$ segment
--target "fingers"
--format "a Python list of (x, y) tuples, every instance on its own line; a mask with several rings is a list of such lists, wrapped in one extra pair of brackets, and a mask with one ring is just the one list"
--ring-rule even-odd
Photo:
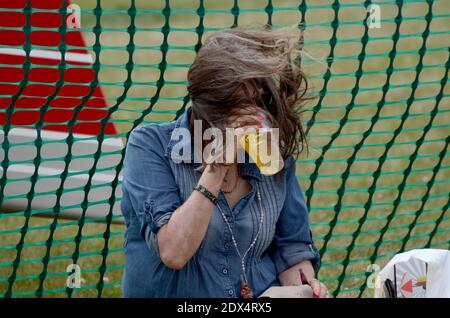
[(244, 107), (235, 113), (235, 116), (254, 115), (258, 113), (258, 112), (262, 112), (264, 111), (261, 107), (254, 105), (250, 106), (248, 106)]
[(206, 160), (207, 163), (214, 163), (212, 162), (222, 163), (226, 162), (231, 163), (235, 161), (237, 153), (237, 147), (241, 146), (239, 142), (241, 136), (247, 133), (256, 133), (259, 129), (263, 127), (262, 123), (265, 118), (260, 114), (256, 114), (261, 109), (258, 107), (254, 107), (241, 112), (240, 113), (230, 117), (230, 128), (236, 128), (233, 132), (235, 138), (229, 143), (227, 139), (233, 136), (227, 135), (223, 137), (226, 138), (225, 145), (221, 143), (221, 140), (213, 140), (210, 147), (214, 149), (214, 154), (208, 154)]
[(245, 116), (240, 116), (236, 118), (232, 118), (230, 119), (231, 123), (230, 127), (234, 128), (248, 126), (255, 126), (259, 127), (262, 123), (263, 117), (260, 115), (243, 115)]
[[(218, 140), (221, 138), (217, 139), (213, 139), (210, 144), (209, 146), (211, 151), (207, 151), (205, 154), (205, 161), (207, 164), (218, 163), (223, 163), (224, 155), (224, 150), (222, 140)], [(214, 149), (214, 151), (211, 150)]]
[(313, 292), (314, 296), (318, 297), (320, 296), (320, 292), (321, 288), (320, 283), (317, 279), (313, 279), (310, 281), (310, 285), (313, 290)]
[[(238, 138), (239, 138), (243, 135), (250, 133), (256, 133), (260, 127), (258, 126), (251, 125), (251, 126), (240, 127), (238, 128), (234, 131), (234, 135)], [(237, 138), (236, 140), (238, 140)]]
[(328, 292), (326, 287), (325, 284), (321, 283), (320, 284), (320, 296), (318, 297), (323, 298), (329, 298), (328, 296)]
[(326, 285), (322, 283), (318, 280), (316, 279), (312, 279), (310, 283), (311, 287), (312, 287), (314, 296), (320, 298), (330, 298), (331, 296), (328, 292)]

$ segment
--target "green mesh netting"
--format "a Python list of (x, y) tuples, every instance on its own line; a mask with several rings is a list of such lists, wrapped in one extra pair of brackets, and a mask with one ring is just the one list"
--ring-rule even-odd
[[(0, 0), (0, 116), (2, 148), (0, 174), (0, 297), (34, 296), (41, 297), (119, 297), (123, 262), (122, 239), (124, 230), (119, 209), (123, 147), (130, 132), (136, 125), (169, 121), (180, 115), (189, 104), (186, 86), (186, 73), (203, 41), (214, 31), (242, 24), (267, 23), (276, 27), (286, 25), (304, 25), (305, 48), (311, 57), (304, 59), (304, 67), (313, 84), (312, 94), (319, 96), (307, 106), (304, 121), (310, 128), (310, 155), (302, 154), (298, 161), (298, 177), (306, 196), (315, 240), (321, 251), (323, 264), (319, 276), (338, 297), (372, 296), (366, 282), (369, 264), (384, 265), (394, 254), (416, 248), (449, 248), (450, 240), (450, 158), (448, 154), (450, 119), (448, 74), (449, 60), (450, 5), (447, 0), (375, 1), (379, 7), (367, 10), (372, 1), (290, 0), (267, 1), (245, 0), (165, 0), (71, 1), (81, 7), (79, 29), (64, 21), (76, 21), (77, 8), (62, 0)], [(66, 283), (71, 263), (81, 268), (81, 288), (68, 288)]]

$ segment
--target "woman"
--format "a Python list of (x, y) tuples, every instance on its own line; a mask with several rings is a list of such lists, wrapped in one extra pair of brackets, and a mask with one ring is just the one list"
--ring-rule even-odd
[[(124, 164), (123, 194), (121, 206), (127, 227), (124, 244), (126, 260), (123, 281), (123, 293), (125, 297), (257, 297), (272, 286), (300, 286), (302, 276), (312, 288), (316, 297), (328, 297), (326, 286), (314, 278), (319, 268), (320, 258), (312, 239), (304, 197), (296, 178), (294, 155), (298, 155), (300, 145), (305, 144), (305, 135), (297, 109), (306, 91), (306, 81), (300, 68), (299, 34), (297, 29), (285, 28), (275, 30), (251, 28), (236, 28), (215, 33), (204, 43), (188, 73), (188, 90), (193, 104), (177, 120), (159, 125), (146, 125), (135, 128), (129, 137)], [(226, 161), (219, 160), (230, 148), (223, 148), (196, 162), (209, 142), (195, 138), (195, 123), (201, 122), (202, 133), (212, 126), (224, 132), (226, 128), (240, 126), (244, 131), (261, 126), (262, 114), (267, 117), (272, 127), (279, 128), (280, 143), (279, 148), (284, 160), (284, 168), (274, 175), (264, 176), (253, 161), (237, 163), (237, 155)], [(190, 138), (180, 138), (182, 128), (190, 132)]]

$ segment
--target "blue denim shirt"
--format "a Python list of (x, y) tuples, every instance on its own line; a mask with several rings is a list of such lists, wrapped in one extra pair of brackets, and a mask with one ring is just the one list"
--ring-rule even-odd
[[(124, 164), (123, 193), (121, 203), (121, 209), (125, 219), (126, 231), (124, 236), (125, 264), (122, 286), (124, 297), (239, 297), (241, 285), (241, 262), (232, 242), (230, 233), (217, 207), (213, 208), (211, 219), (205, 236), (198, 250), (182, 269), (174, 270), (164, 265), (159, 256), (156, 234), (161, 226), (168, 222), (172, 214), (191, 194), (201, 175), (201, 171), (193, 171), (199, 164), (174, 161), (170, 154), (174, 145), (182, 141), (172, 135), (175, 128), (188, 128), (191, 108), (188, 108), (176, 121), (160, 124), (148, 124), (134, 128), (128, 140)], [(284, 169), (273, 176), (263, 176), (253, 161), (240, 164), (241, 175), (248, 180), (252, 189), (231, 210), (221, 191), (218, 203), (229, 220), (239, 248), (243, 251), (247, 249), (255, 235), (259, 224), (259, 211), (255, 193), (257, 182), (262, 198), (264, 222), (256, 244), (246, 256), (247, 277), (256, 297), (271, 286), (280, 286), (277, 275), (288, 268), (302, 261), (310, 259), (317, 273), (320, 261), (319, 253), (313, 242), (308, 219), (308, 213), (303, 194), (297, 180), (295, 160), (292, 156), (286, 160)], [(182, 159), (193, 159), (193, 152), (180, 155)]]

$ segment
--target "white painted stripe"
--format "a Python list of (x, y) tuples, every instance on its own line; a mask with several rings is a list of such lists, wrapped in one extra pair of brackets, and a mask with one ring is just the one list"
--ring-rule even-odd
[[(17, 139), (22, 140), (33, 140), (37, 137), (37, 133), (36, 129), (30, 128), (21, 128), (15, 127), (10, 130), (9, 134), (9, 138)], [(45, 141), (56, 141), (60, 140), (63, 141), (67, 138), (69, 134), (65, 132), (54, 131), (48, 130), (41, 130), (41, 139)], [(105, 135), (102, 146), (110, 151), (120, 150), (124, 147), (123, 143), (120, 137), (112, 137)], [(92, 145), (96, 146), (98, 142), (96, 139), (92, 139), (93, 135), (74, 133), (73, 135), (77, 142), (83, 142), (87, 146)], [(3, 140), (3, 136), (4, 134), (3, 130), (0, 130), (0, 140)]]
[[(26, 210), (28, 203), (26, 199), (15, 197), (16, 195), (28, 193), (29, 189), (28, 183), (14, 180), (27, 178), (35, 172), (36, 167), (30, 164), (15, 164), (8, 167), (7, 173), (9, 180), (5, 187), (5, 192), (10, 194), (12, 198), (7, 197), (1, 208), (17, 212)], [(38, 184), (35, 188), (36, 192), (32, 200), (32, 209), (40, 215), (45, 216), (54, 217), (54, 215), (43, 211), (52, 211), (56, 200), (56, 193), (50, 193), (55, 187), (55, 182), (61, 175), (63, 169), (39, 166), (38, 171), (39, 175)], [(107, 202), (102, 202), (110, 197), (112, 192), (111, 183), (116, 177), (115, 173), (104, 172), (96, 172), (92, 177), (91, 181), (92, 185), (103, 185), (90, 190), (88, 196), (88, 206), (85, 216), (87, 218), (101, 218), (106, 216), (109, 212), (110, 206)], [(72, 218), (79, 219), (81, 214), (81, 205), (77, 207), (85, 198), (85, 193), (82, 191), (74, 190), (87, 182), (89, 177), (87, 173), (82, 174), (71, 175), (64, 181), (64, 192), (60, 200), (62, 206), (58, 215), (63, 218)], [(112, 222), (118, 224), (123, 224), (125, 220), (121, 217), (120, 200), (122, 194), (121, 183), (115, 189), (115, 195), (120, 199), (113, 204), (113, 214), (115, 217)], [(122, 182), (123, 177), (120, 173), (118, 177), (119, 182)], [(0, 166), (0, 175), (3, 175), (3, 170)]]
[[(21, 178), (24, 176), (28, 176), (33, 174), (36, 168), (36, 166), (29, 164), (12, 164), (7, 169), (8, 173), (12, 173), (14, 177), (9, 180), (10, 182), (14, 182), (14, 179)], [(92, 177), (92, 184), (106, 184), (110, 183), (115, 179), (115, 175), (106, 171), (104, 172), (96, 172)], [(58, 177), (63, 173), (63, 169), (51, 168), (52, 167), (38, 166), (38, 175), (41, 176), (49, 177), (53, 176)], [(87, 173), (74, 174), (78, 172), (74, 170), (69, 170), (70, 179), (75, 179), (84, 181), (88, 181), (89, 177)], [(121, 170), (118, 177), (119, 182), (122, 182), (123, 177), (123, 173)], [(4, 168), (0, 167), (0, 175), (3, 175), (3, 169)]]
[[(83, 53), (65, 52), (65, 60), (69, 62), (77, 62), (82, 63), (93, 64), (93, 59), (90, 53)], [(33, 49), (30, 53), (30, 57), (57, 60), (61, 60), (61, 51), (47, 50)], [(0, 48), (0, 54), (12, 55), (17, 56), (26, 56), (26, 52), (22, 49), (8, 48)]]
[[(11, 162), (6, 171), (8, 181), (3, 191), (12, 199), (7, 198), (1, 207), (13, 211), (22, 211), (27, 208), (27, 200), (15, 196), (28, 193), (29, 189), (28, 183), (23, 181), (28, 180), (37, 168), (38, 182), (35, 189), (36, 193), (32, 201), (32, 209), (38, 211), (51, 211), (54, 204), (53, 198), (56, 198), (56, 193), (51, 193), (55, 187), (55, 183), (60, 177), (65, 166), (62, 158), (67, 152), (62, 146), (68, 133), (40, 130), (43, 141), (60, 141), (47, 144), (48, 147), (40, 148), (41, 156), (53, 159), (48, 161), (44, 160), (37, 166), (30, 163), (13, 163), (29, 156), (31, 144), (23, 147), (14, 147), (15, 143), (26, 142), (31, 143), (36, 138), (37, 130), (28, 128), (14, 128), (9, 131), (8, 139), (12, 145), (8, 152)], [(121, 158), (121, 153), (112, 153), (123, 149), (123, 144), (120, 138), (106, 138), (102, 143), (100, 156), (96, 169), (108, 169), (100, 171), (95, 170), (91, 177), (91, 184), (97, 186), (89, 191), (89, 207), (85, 214), (87, 218), (103, 217), (109, 213), (110, 205), (103, 201), (111, 196), (112, 190), (112, 183), (117, 177), (119, 183), (114, 190), (117, 197), (122, 198), (122, 192), (123, 170), (117, 175), (115, 169)], [(64, 182), (64, 193), (61, 199), (62, 205), (71, 206), (60, 210), (60, 216), (64, 218), (80, 218), (80, 208), (72, 206), (82, 202), (85, 195), (83, 191), (73, 190), (86, 184), (89, 179), (89, 171), (93, 166), (93, 162), (84, 158), (77, 158), (77, 154), (81, 152), (85, 157), (98, 150), (98, 142), (94, 140), (79, 140), (78, 138), (93, 137), (85, 134), (73, 134), (78, 140), (72, 145), (72, 152), (74, 156), (69, 166), (69, 175)], [(121, 216), (120, 201), (116, 201), (113, 207), (113, 215)], [(4, 131), (0, 129), (0, 144), (5, 139)], [(113, 223), (123, 223), (123, 217), (114, 219)], [(0, 149), (0, 161), (4, 156), (4, 150)], [(0, 166), (0, 177), (4, 176), (5, 172)], [(56, 157), (62, 159), (55, 161)]]

